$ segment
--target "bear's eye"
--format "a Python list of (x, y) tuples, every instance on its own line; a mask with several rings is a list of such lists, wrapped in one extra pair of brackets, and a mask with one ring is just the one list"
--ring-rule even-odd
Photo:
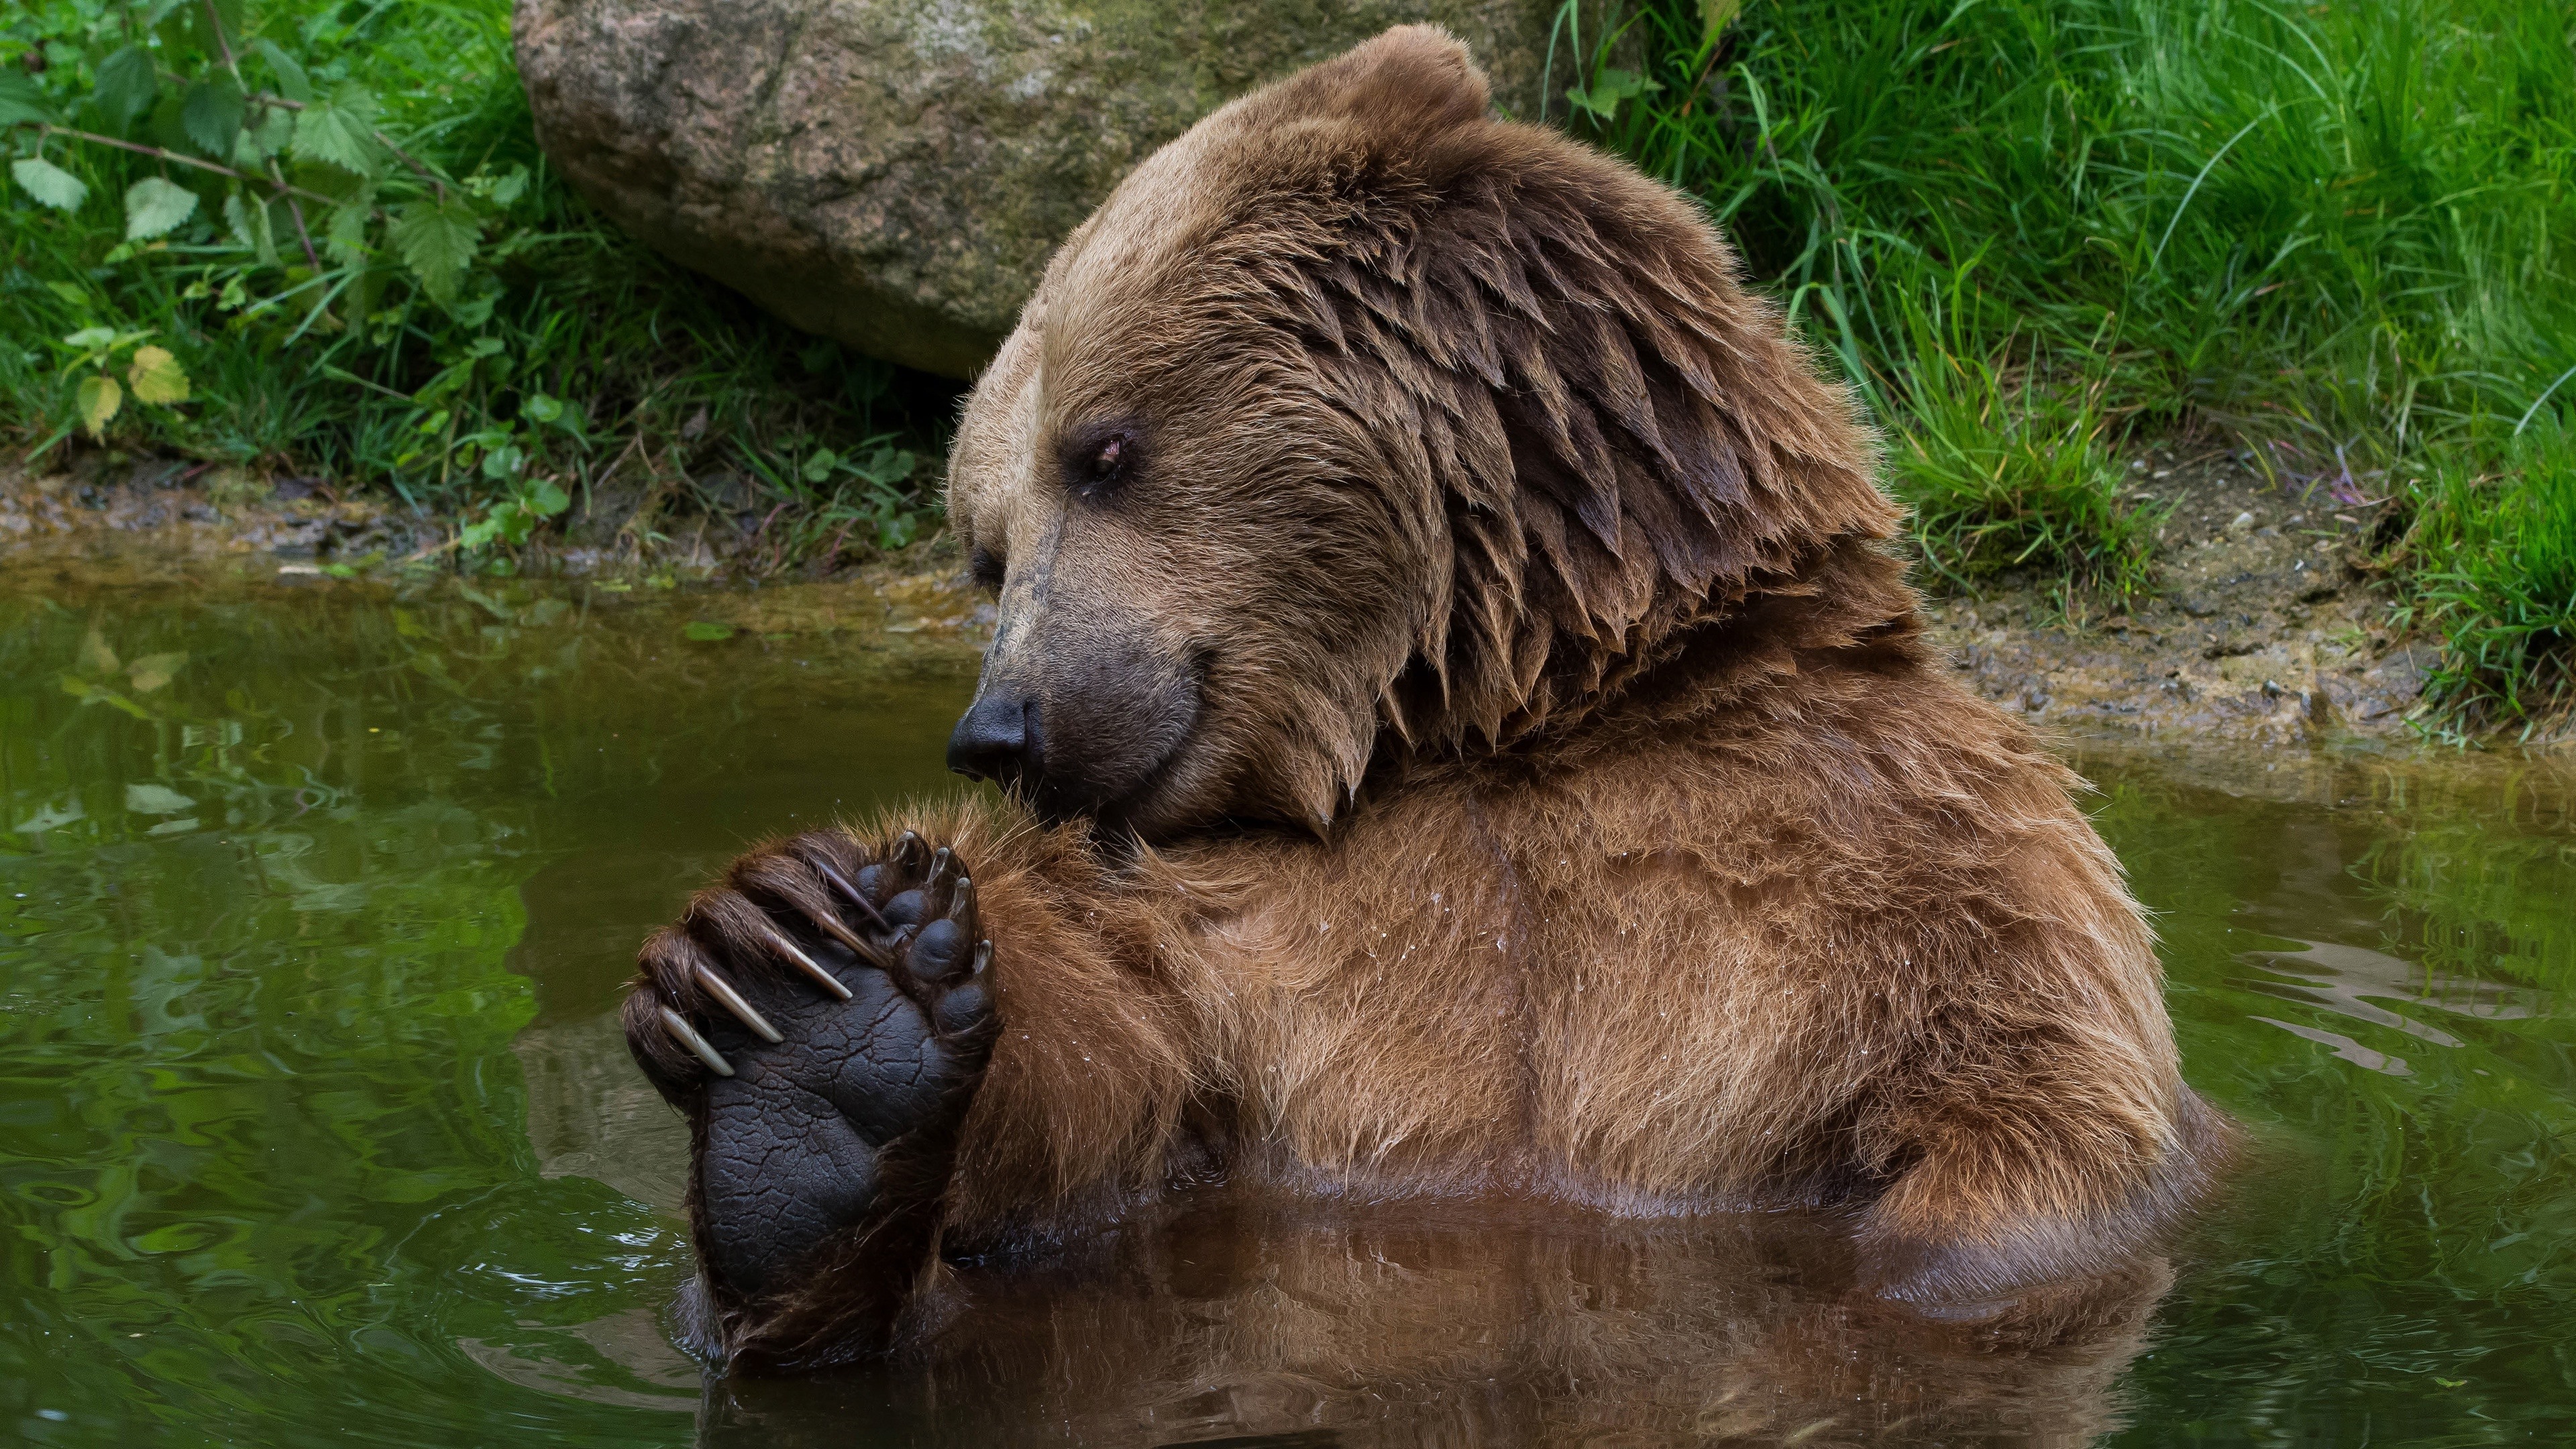
[(970, 553), (970, 572), (973, 582), (979, 587), (993, 593), (999, 593), (1005, 578), (1005, 566), (1002, 560), (988, 549), (978, 546)]
[(1134, 432), (1124, 429), (1103, 431), (1079, 438), (1066, 450), (1065, 463), (1068, 486), (1080, 497), (1098, 497), (1118, 486), (1133, 472), (1137, 459), (1138, 444)]
[(1118, 472), (1122, 464), (1126, 443), (1123, 437), (1113, 435), (1100, 443), (1087, 465), (1087, 481), (1096, 485), (1111, 480)]

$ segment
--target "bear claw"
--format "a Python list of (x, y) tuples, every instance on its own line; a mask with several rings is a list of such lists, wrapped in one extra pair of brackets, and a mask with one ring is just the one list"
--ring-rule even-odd
[(782, 1035), (720, 975), (702, 962), (695, 967), (695, 976), (723, 1006), (765, 1041), (774, 1044), (784, 1041)]
[(891, 929), (875, 904), (829, 863), (818, 858), (809, 857), (806, 862), (836, 891), (847, 901), (861, 910), (872, 924), (881, 929)]
[(693, 1118), (692, 1219), (707, 1283), (736, 1342), (816, 1274), (910, 1272), (918, 1262), (869, 1264), (931, 1230), (966, 1109), (999, 1030), (988, 979), (994, 945), (980, 930), (977, 891), (962, 859), (907, 832), (871, 858), (841, 835), (812, 834), (737, 862), (725, 888), (700, 895), (682, 922), (649, 940), (627, 1019), (634, 1053), (661, 1090)]
[(771, 927), (764, 925), (755, 928), (766, 946), (810, 977), (820, 986), (840, 1000), (850, 1000), (853, 994), (851, 990), (799, 948)]
[(657, 1017), (673, 1037), (697, 1056), (712, 1070), (724, 1077), (733, 1077), (734, 1071), (725, 1058), (677, 1013), (667, 1008), (659, 1008)]

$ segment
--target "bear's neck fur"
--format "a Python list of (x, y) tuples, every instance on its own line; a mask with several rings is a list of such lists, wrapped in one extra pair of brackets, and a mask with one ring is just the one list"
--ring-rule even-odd
[(1634, 631), (1614, 649), (1607, 641), (1559, 632), (1525, 706), (1508, 713), (1493, 732), (1439, 717), (1436, 676), (1417, 659), (1389, 691), (1390, 715), (1411, 699), (1415, 729), (1382, 731), (1372, 773), (1538, 752), (1562, 759), (1573, 740), (1588, 735), (1628, 737), (1639, 730), (1668, 732), (1723, 717), (1732, 729), (1754, 728), (1766, 717), (1807, 711), (1816, 696), (1850, 687), (1855, 672), (1883, 676), (1926, 670), (1935, 662), (1923, 643), (1917, 596), (1905, 581), (1906, 565), (1875, 538), (1849, 537), (1834, 543), (1791, 576), (1753, 580)]

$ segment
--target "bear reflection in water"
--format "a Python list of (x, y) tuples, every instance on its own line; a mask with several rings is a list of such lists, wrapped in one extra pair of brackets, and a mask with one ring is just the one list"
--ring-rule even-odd
[(1851, 1275), (1848, 1233), (1798, 1214), (1748, 1214), (1652, 1223), (1498, 1213), (1485, 1206), (1268, 1207), (1216, 1193), (1164, 1224), (1123, 1233), (1088, 1266), (961, 1274), (954, 1315), (931, 1341), (896, 1361), (805, 1379), (732, 1377), (711, 1381), (701, 1413), (702, 1443), (723, 1446), (1248, 1443), (1345, 1446), (1736, 1443), (2081, 1445), (2120, 1423), (2115, 1381), (2141, 1348), (2150, 1312), (2169, 1280), (2163, 1260), (2147, 1258), (2049, 1302), (2027, 1301), (2010, 1322), (1946, 1323), (1872, 1309), (1836, 1289)]

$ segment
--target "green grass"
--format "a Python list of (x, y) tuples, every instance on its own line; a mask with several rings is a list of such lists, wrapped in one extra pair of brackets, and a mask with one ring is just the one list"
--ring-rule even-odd
[(2495, 715), (2494, 703), (2511, 700), (2526, 732), (2566, 723), (2576, 712), (2576, 457), (2554, 429), (2511, 450), (2500, 472), (2472, 476), (2452, 460), (2419, 491), (2415, 525), (2404, 544), (2411, 586), (2403, 617), (2440, 635), (2445, 645), (2443, 664), (2427, 685), (2434, 698), (2470, 721)]
[(1865, 392), (1891, 435), (1896, 483), (1916, 510), (1928, 558), (1954, 576), (2040, 562), (2127, 589), (2146, 582), (2139, 521), (2120, 504), (2105, 445), (2187, 429), (2218, 429), (2257, 441), (2288, 484), (2330, 489), (2340, 504), (2387, 497), (2405, 528), (2385, 530), (2408, 616), (2439, 629), (2450, 650), (2442, 698), (2470, 724), (2528, 717), (2564, 697), (2572, 598), (2566, 493), (2576, 389), (2576, 19), (2559, 0), (2395, 0), (2303, 6), (2233, 0), (1754, 0), (1712, 37), (1700, 3), (1659, 0), (1587, 30), (1563, 23), (1557, 60), (1585, 82), (1568, 123), (1706, 202), (1761, 279)]
[[(395, 188), (464, 205), (474, 256), (442, 299), (386, 220), (356, 255), (306, 257), (291, 238), (297, 223), (319, 233), (325, 209), (291, 217), (273, 205), (275, 244), (266, 258), (223, 218), (228, 184), (201, 169), (19, 127), (9, 134), (13, 157), (39, 153), (87, 186), (88, 201), (69, 214), (40, 205), (24, 184), (0, 186), (0, 434), (46, 467), (89, 455), (167, 454), (394, 494), (430, 512), (475, 521), (471, 562), (493, 568), (532, 527), (614, 472), (631, 488), (661, 482), (688, 505), (694, 484), (725, 477), (773, 520), (777, 563), (902, 543), (935, 517), (936, 459), (956, 390), (791, 329), (614, 232), (559, 179), (538, 149), (511, 61), (506, 0), (288, 0), (238, 14), (228, 38), (241, 53), (268, 39), (302, 62), (316, 91), (355, 81), (374, 94), (378, 125), (432, 176), (389, 165), (367, 195), (396, 217)], [(47, 60), (34, 84), (67, 125), (205, 158), (177, 121), (178, 87), (165, 82), (161, 109), (122, 124), (93, 98), (102, 61), (137, 38), (168, 75), (214, 70), (204, 38), (183, 29), (198, 5), (144, 30), (169, 1), (39, 0), (0, 19), (0, 47), (14, 70), (31, 50)], [(94, 442), (81, 427), (84, 380), (122, 377), (137, 342), (170, 350), (190, 381), (191, 398), (175, 407), (128, 402)], [(154, 175), (197, 191), (191, 220), (156, 241), (129, 244), (119, 196)], [(287, 178), (311, 194), (349, 195), (361, 178), (290, 155)], [(66, 338), (121, 338), (103, 364)]]

